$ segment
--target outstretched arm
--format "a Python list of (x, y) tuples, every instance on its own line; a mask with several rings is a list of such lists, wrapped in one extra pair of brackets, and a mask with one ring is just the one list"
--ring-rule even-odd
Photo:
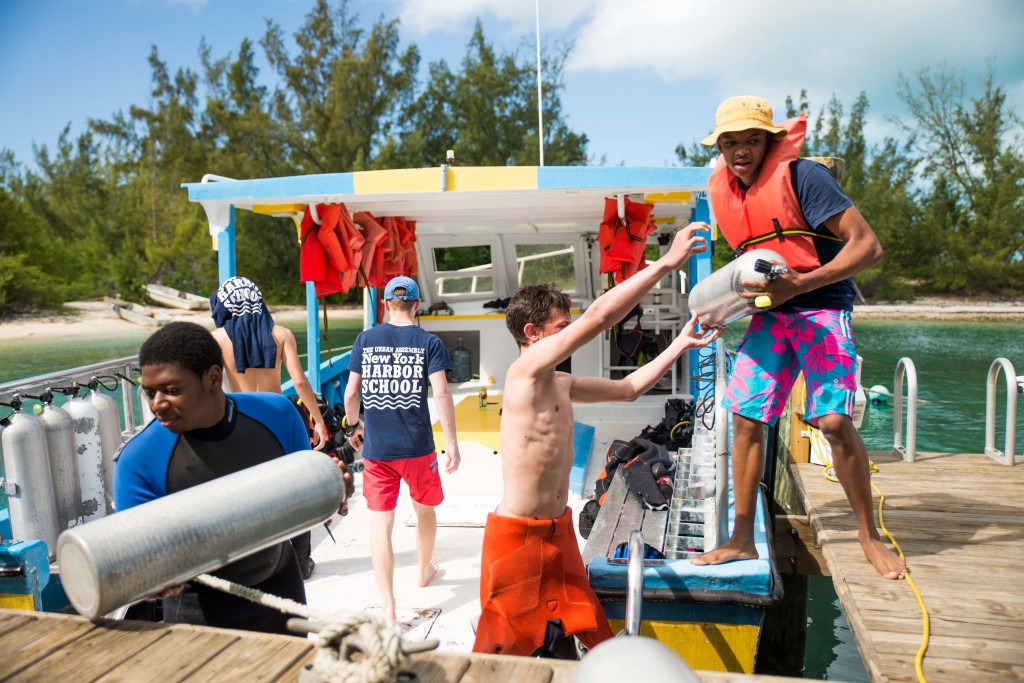
[(710, 231), (707, 223), (693, 223), (676, 234), (669, 249), (659, 260), (598, 297), (579, 318), (559, 333), (540, 340), (527, 349), (517, 362), (521, 369), (531, 374), (537, 374), (551, 370), (599, 334), (619, 322), (641, 299), (652, 287), (670, 272), (679, 268), (690, 255), (707, 251), (707, 241), (697, 233)]
[(589, 377), (573, 377), (570, 393), (572, 402), (631, 401), (646, 393), (669, 371), (672, 365), (685, 351), (706, 346), (720, 337), (721, 329), (706, 329), (700, 332), (695, 331), (696, 315), (693, 315), (670, 345), (656, 357), (624, 378), (617, 380)]
[(429, 375), (429, 379), (440, 423), (447, 442), (445, 471), (451, 473), (457, 470), (461, 462), (461, 458), (457, 440), (453, 398), (443, 369)]
[(294, 334), (286, 328), (281, 328), (287, 333), (284, 334), (283, 355), (284, 363), (297, 394), (309, 411), (314, 423), (314, 450), (322, 450), (327, 442), (327, 434), (325, 425), (316, 396), (306, 376), (298, 355)]

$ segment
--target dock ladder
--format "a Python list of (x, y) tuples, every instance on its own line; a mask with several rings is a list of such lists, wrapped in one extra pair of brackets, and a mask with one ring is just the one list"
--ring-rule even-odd
[[(1005, 358), (1000, 357), (994, 360), (988, 371), (986, 387), (985, 440), (984, 453), (1002, 464), (1010, 466), (1015, 464), (1014, 454), (1016, 429), (1017, 395), (1021, 390), (1013, 365)], [(995, 446), (996, 382), (1001, 369), (1004, 373), (1006, 385), (1005, 451), (999, 451)]]
[[(917, 398), (917, 379), (916, 366), (910, 358), (902, 356), (897, 363), (894, 379), (894, 403), (893, 408), (894, 452), (900, 454), (905, 462), (914, 462), (916, 458)], [(906, 376), (907, 390), (907, 443), (905, 448), (902, 443), (902, 408), (903, 382)]]

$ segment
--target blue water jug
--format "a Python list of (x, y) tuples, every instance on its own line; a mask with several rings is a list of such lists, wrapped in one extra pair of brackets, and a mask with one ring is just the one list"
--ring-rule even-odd
[(458, 346), (452, 351), (451, 356), (453, 365), (452, 378), (452, 382), (462, 382), (469, 381), (472, 376), (472, 353), (463, 344), (461, 336), (458, 342)]

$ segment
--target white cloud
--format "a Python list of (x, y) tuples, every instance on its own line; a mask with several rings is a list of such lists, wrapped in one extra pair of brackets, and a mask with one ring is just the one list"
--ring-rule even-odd
[[(409, 30), (413, 36), (422, 36), (432, 33), (464, 35), (467, 27), (478, 18), (495, 20), (501, 23), (505, 32), (512, 35), (533, 34), (536, 20), (536, 0), (443, 0), (439, 2), (427, 2), (423, 0), (390, 0), (402, 22), (403, 29)], [(559, 31), (587, 14), (590, 8), (596, 4), (593, 0), (540, 0), (540, 19), (542, 32)]]
[(633, 0), (598, 0), (589, 16), (577, 27), (575, 49), (567, 65), (569, 72), (640, 70), (656, 73), (667, 85), (695, 79), (712, 82), (721, 97), (741, 93), (762, 94), (780, 107), (786, 95), (796, 96), (805, 87), (816, 109), (834, 93), (848, 106), (861, 91), (866, 92), (874, 110), (894, 109), (897, 74), (911, 75), (920, 68), (945, 65), (965, 71), (969, 88), (986, 72), (988, 58), (994, 57), (997, 73), (1018, 111), (1024, 110), (1024, 50), (1021, 38), (1024, 27), (1024, 4), (1015, 0), (993, 0), (966, 5), (960, 0), (863, 0), (856, 2), (810, 0), (768, 4), (760, 0)]

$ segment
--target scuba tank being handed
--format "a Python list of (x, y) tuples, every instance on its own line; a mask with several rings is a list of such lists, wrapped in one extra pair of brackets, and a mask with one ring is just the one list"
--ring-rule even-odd
[(15, 394), (8, 406), (15, 412), (2, 420), (3, 427), (1, 436), (4, 474), (2, 489), (6, 495), (13, 537), (17, 540), (41, 540), (46, 543), (50, 559), (55, 558), (58, 535), (60, 531), (49, 462), (45, 429), (39, 419), (33, 415), (22, 411), (20, 395)]
[[(740, 296), (741, 293), (755, 291), (744, 286), (741, 282), (768, 282), (789, 271), (783, 258), (774, 251), (766, 249), (755, 249), (749, 251), (697, 283), (689, 293), (688, 302), (689, 309), (696, 314), (701, 328), (720, 328), (760, 310), (770, 308), (772, 304), (770, 296), (765, 295), (759, 296), (754, 301)], [(782, 263), (777, 266), (773, 262)]]

